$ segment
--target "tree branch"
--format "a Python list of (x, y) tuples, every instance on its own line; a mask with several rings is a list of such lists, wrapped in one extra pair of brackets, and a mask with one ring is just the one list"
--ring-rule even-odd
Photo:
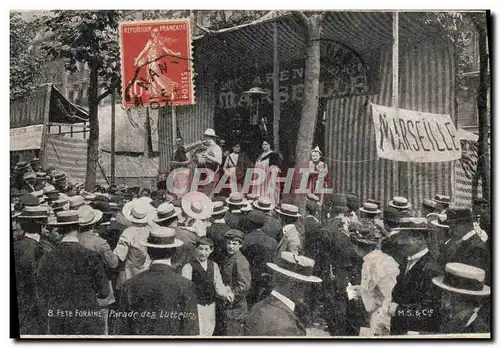
[(103, 93), (97, 97), (97, 103), (101, 102), (103, 99), (110, 95), (111, 95), (112, 91), (118, 87), (119, 87), (119, 81), (115, 81), (117, 82), (112, 83), (108, 89)]
[(196, 27), (205, 32), (208, 34), (212, 34), (213, 33), (212, 31), (205, 27), (200, 24), (196, 23)]

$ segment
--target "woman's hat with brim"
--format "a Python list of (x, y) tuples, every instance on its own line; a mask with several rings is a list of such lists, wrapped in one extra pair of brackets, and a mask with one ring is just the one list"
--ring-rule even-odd
[(231, 193), (229, 197), (226, 199), (226, 203), (229, 205), (238, 206), (244, 206), (248, 205), (248, 202), (241, 193), (235, 192), (236, 193)]
[(149, 248), (165, 249), (170, 248), (176, 248), (181, 246), (185, 243), (175, 237), (175, 229), (167, 227), (154, 226), (146, 242), (141, 242), (141, 244)]
[(274, 209), (272, 202), (269, 198), (264, 197), (260, 197), (252, 203), (255, 208), (264, 211), (270, 211)]
[(375, 214), (373, 215), (380, 214), (382, 211), (378, 208), (377, 204), (367, 202), (363, 204), (363, 205), (359, 210), (367, 214)]
[(229, 210), (229, 209), (227, 206), (226, 207), (222, 201), (213, 201), (213, 210), (212, 215), (218, 215), (223, 214)]
[(135, 223), (144, 224), (149, 222), (156, 214), (156, 209), (152, 206), (138, 199), (133, 199), (133, 200), (125, 204), (122, 210), (124, 217), (129, 221)]
[(78, 211), (73, 210), (70, 210), (66, 211), (61, 211), (56, 213), (56, 219), (48, 222), (48, 225), (55, 226), (79, 225), (80, 221), (79, 215)]
[(438, 203), (447, 204), (447, 205), (451, 204), (451, 197), (449, 196), (438, 194), (437, 193), (433, 199), (434, 202)]
[(178, 215), (173, 204), (169, 203), (161, 203), (156, 210), (157, 216), (155, 217), (157, 218), (153, 220), (155, 223), (158, 223), (172, 219), (177, 217)]
[(409, 209), (410, 207), (410, 205), (408, 199), (404, 197), (393, 197), (393, 199), (389, 202), (389, 206), (393, 207), (397, 209)]
[(349, 236), (351, 240), (354, 244), (368, 246), (375, 246), (379, 245), (379, 244), (383, 238), (383, 236), (379, 237), (375, 236), (376, 235), (371, 234), (369, 229), (358, 228), (363, 226), (357, 226), (359, 227), (355, 229), (350, 232)]
[(213, 210), (213, 204), (208, 196), (201, 192), (193, 191), (194, 192), (189, 192), (182, 197), (181, 204), (183, 210), (186, 215), (192, 218), (202, 220), (207, 219), (212, 216)]
[(37, 206), (25, 206), (20, 214), (17, 215), (18, 218), (23, 219), (43, 219), (48, 218), (48, 209), (47, 207)]
[(491, 292), (490, 286), (485, 285), (485, 271), (479, 268), (461, 263), (448, 263), (445, 267), (445, 275), (433, 278), (432, 281), (435, 285), (445, 290), (460, 294), (475, 296), (489, 296)]
[(313, 259), (308, 258), (304, 256), (300, 256), (289, 252), (284, 251), (281, 254), (279, 259), (277, 263), (267, 263), (267, 266), (272, 270), (295, 280), (303, 282), (318, 283), (322, 282), (322, 279), (313, 275), (312, 275), (315, 262)]
[(77, 210), (79, 211), (78, 212), (80, 221), (79, 225), (82, 226), (89, 226), (97, 223), (102, 219), (103, 215), (104, 214), (100, 211), (92, 208), (93, 207), (88, 206), (84, 206)]
[(300, 217), (301, 215), (297, 206), (290, 204), (282, 203), (280, 206), (275, 209), (278, 214), (286, 216), (295, 217)]

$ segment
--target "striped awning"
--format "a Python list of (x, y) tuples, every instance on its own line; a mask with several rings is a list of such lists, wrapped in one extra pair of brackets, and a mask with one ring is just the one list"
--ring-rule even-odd
[[(303, 59), (305, 54), (305, 46), (304, 31), (301, 25), (294, 15), (289, 14), (258, 23), (254, 23), (224, 30), (194, 39), (195, 71), (199, 74), (211, 73), (215, 75), (230, 71), (235, 71), (254, 66), (271, 66), (273, 59), (273, 30), (274, 22), (278, 23), (278, 42), (279, 62), (285, 62)], [(366, 12), (330, 11), (325, 13), (322, 25), (321, 39), (325, 41), (335, 41), (346, 45), (361, 55), (383, 46), (391, 44), (392, 38), (392, 12)], [(419, 12), (401, 12), (399, 16), (399, 39), (401, 44), (416, 42), (423, 40), (428, 41), (431, 36), (438, 38), (440, 34), (439, 27), (429, 24), (425, 24), (425, 13)]]

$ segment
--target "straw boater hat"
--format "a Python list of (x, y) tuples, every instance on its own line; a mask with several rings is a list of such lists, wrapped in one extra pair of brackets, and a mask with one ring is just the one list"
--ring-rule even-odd
[(56, 215), (56, 219), (48, 222), (48, 225), (55, 226), (59, 226), (78, 225), (80, 222), (80, 220), (78, 212), (73, 210), (68, 210), (70, 211), (65, 211), (57, 212)]
[(235, 193), (231, 193), (229, 197), (226, 199), (226, 203), (229, 205), (238, 206), (244, 206), (248, 205), (248, 202), (241, 193), (237, 192), (233, 192)]
[(172, 248), (176, 248), (181, 246), (185, 243), (175, 237), (175, 229), (166, 227), (156, 226), (152, 230), (146, 242), (141, 242), (143, 245), (149, 248), (156, 248), (161, 249)]
[(27, 169), (29, 165), (26, 161), (21, 161), (17, 163), (15, 167), (15, 170), (19, 171)]
[(253, 202), (253, 206), (257, 209), (264, 211), (269, 211), (273, 210), (273, 206), (272, 202), (269, 198), (263, 197), (259, 197), (258, 199)]
[(322, 279), (313, 275), (312, 275), (315, 262), (314, 260), (306, 257), (297, 255), (290, 252), (285, 251), (281, 253), (278, 263), (267, 263), (267, 266), (272, 270), (276, 272), (298, 281), (309, 282), (314, 283), (318, 283), (322, 282)]
[(79, 225), (82, 226), (87, 226), (92, 225), (98, 222), (102, 219), (103, 215), (101, 211), (94, 209), (93, 208), (89, 206), (84, 206), (86, 207), (81, 207), (78, 211), (78, 213), (80, 221)]
[(363, 205), (359, 210), (362, 212), (369, 214), (378, 214), (382, 212), (378, 207), (377, 204), (367, 202), (363, 204)]
[(217, 137), (214, 130), (210, 128), (209, 128), (207, 129), (206, 129), (203, 135), (205, 136), (214, 137), (214, 138)]
[(72, 210), (77, 210), (81, 207), (85, 205), (85, 202), (83, 197), (79, 195), (75, 195), (75, 196), (69, 198), (69, 209)]
[(491, 291), (490, 287), (485, 284), (485, 271), (479, 268), (460, 263), (448, 263), (445, 267), (445, 272), (443, 276), (436, 277), (432, 279), (433, 283), (442, 289), (460, 294), (476, 296), (489, 296)]
[(79, 194), (85, 199), (83, 200), (89, 201), (93, 201), (96, 197), (96, 195), (92, 193), (88, 192), (84, 190)]
[(40, 163), (40, 159), (37, 157), (33, 157), (35, 158), (31, 159), (30, 164), (31, 162), (31, 165)]
[(54, 171), (52, 174), (54, 183), (55, 182), (61, 181), (65, 179), (66, 179), (66, 174), (62, 171)]
[(290, 204), (282, 203), (280, 206), (275, 209), (277, 213), (283, 215), (293, 217), (300, 217), (301, 215), (297, 206)]
[(424, 199), (422, 203), (422, 206), (427, 207), (425, 208), (433, 209), (435, 208), (437, 204), (436, 201), (435, 201), (431, 199)]
[(223, 214), (229, 210), (230, 209), (226, 206), (224, 204), (222, 201), (214, 201), (213, 204), (213, 210), (212, 215), (218, 215)]
[(43, 219), (48, 218), (48, 209), (47, 207), (43, 207), (38, 205), (39, 206), (25, 206), (20, 214), (17, 215), (18, 218), (27, 219)]
[(122, 212), (125, 218), (130, 221), (136, 223), (142, 224), (144, 223), (148, 223), (151, 217), (155, 216), (156, 210), (154, 207), (138, 199), (134, 199), (123, 206)]
[(69, 203), (67, 199), (62, 198), (53, 202), (51, 207), (54, 212), (62, 210), (68, 210), (69, 206)]
[(240, 208), (240, 211), (243, 212), (249, 212), (253, 210), (252, 205), (250, 202), (248, 204)]
[(434, 202), (439, 203), (447, 204), (447, 205), (451, 204), (451, 197), (449, 196), (438, 194), (437, 193), (433, 199)]
[(314, 194), (310, 193), (308, 194), (307, 195), (307, 200), (312, 202), (317, 203), (319, 204), (320, 200), (320, 197)]
[(247, 200), (251, 203), (252, 203), (259, 198), (259, 195), (254, 193), (248, 193), (246, 196)]
[(427, 215), (427, 218), (431, 225), (437, 227), (444, 229), (449, 229), (449, 225), (450, 223), (448, 219), (446, 214), (443, 214), (431, 213)]
[(30, 171), (31, 172), (26, 172), (23, 176), (23, 180), (36, 179), (36, 174), (34, 172)]
[(36, 179), (39, 180), (46, 180), (47, 176), (48, 175), (44, 172), (37, 172), (36, 175)]
[(375, 199), (367, 199), (367, 201), (365, 202), (370, 203), (377, 205), (377, 209), (378, 207), (380, 210), (381, 205), (381, 202)]
[(169, 203), (161, 203), (156, 210), (157, 215), (155, 220), (152, 220), (156, 223), (159, 223), (163, 221), (169, 220), (178, 216), (178, 214), (173, 204)]
[(192, 218), (203, 220), (208, 218), (212, 215), (213, 209), (213, 204), (209, 197), (201, 192), (193, 191), (194, 192), (189, 192), (182, 197), (181, 204), (183, 210), (185, 214)]
[(389, 202), (389, 206), (393, 207), (397, 209), (409, 209), (410, 207), (410, 205), (407, 198), (403, 197), (393, 197), (393, 199)]

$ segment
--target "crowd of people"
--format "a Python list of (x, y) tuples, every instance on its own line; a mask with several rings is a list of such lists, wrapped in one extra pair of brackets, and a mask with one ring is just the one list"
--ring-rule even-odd
[[(406, 197), (395, 197), (386, 204), (371, 198), (362, 203), (355, 193), (337, 194), (321, 197), (312, 193), (307, 195), (305, 215), (296, 205), (282, 201), (275, 190), (254, 190), (246, 195), (236, 190), (224, 196), (194, 190), (176, 198), (162, 189), (133, 191), (122, 185), (113, 185), (87, 193), (82, 185), (70, 185), (64, 172), (51, 168), (44, 170), (36, 158), (30, 162), (19, 162), (11, 171), (11, 213), (20, 335), (147, 335), (176, 336), (305, 336), (317, 316), (321, 316), (331, 336), (372, 336), (422, 334), (490, 333), (490, 273), (491, 229), (488, 202), (477, 200), (472, 209), (455, 207), (450, 196), (438, 195), (423, 202), (416, 213)], [(222, 165), (226, 167), (248, 162), (241, 156), (232, 156)], [(258, 162), (274, 159), (266, 144)], [(179, 147), (177, 163), (186, 162)], [(216, 153), (204, 158), (222, 156), (212, 143)], [(237, 145), (232, 153), (239, 154)]]

